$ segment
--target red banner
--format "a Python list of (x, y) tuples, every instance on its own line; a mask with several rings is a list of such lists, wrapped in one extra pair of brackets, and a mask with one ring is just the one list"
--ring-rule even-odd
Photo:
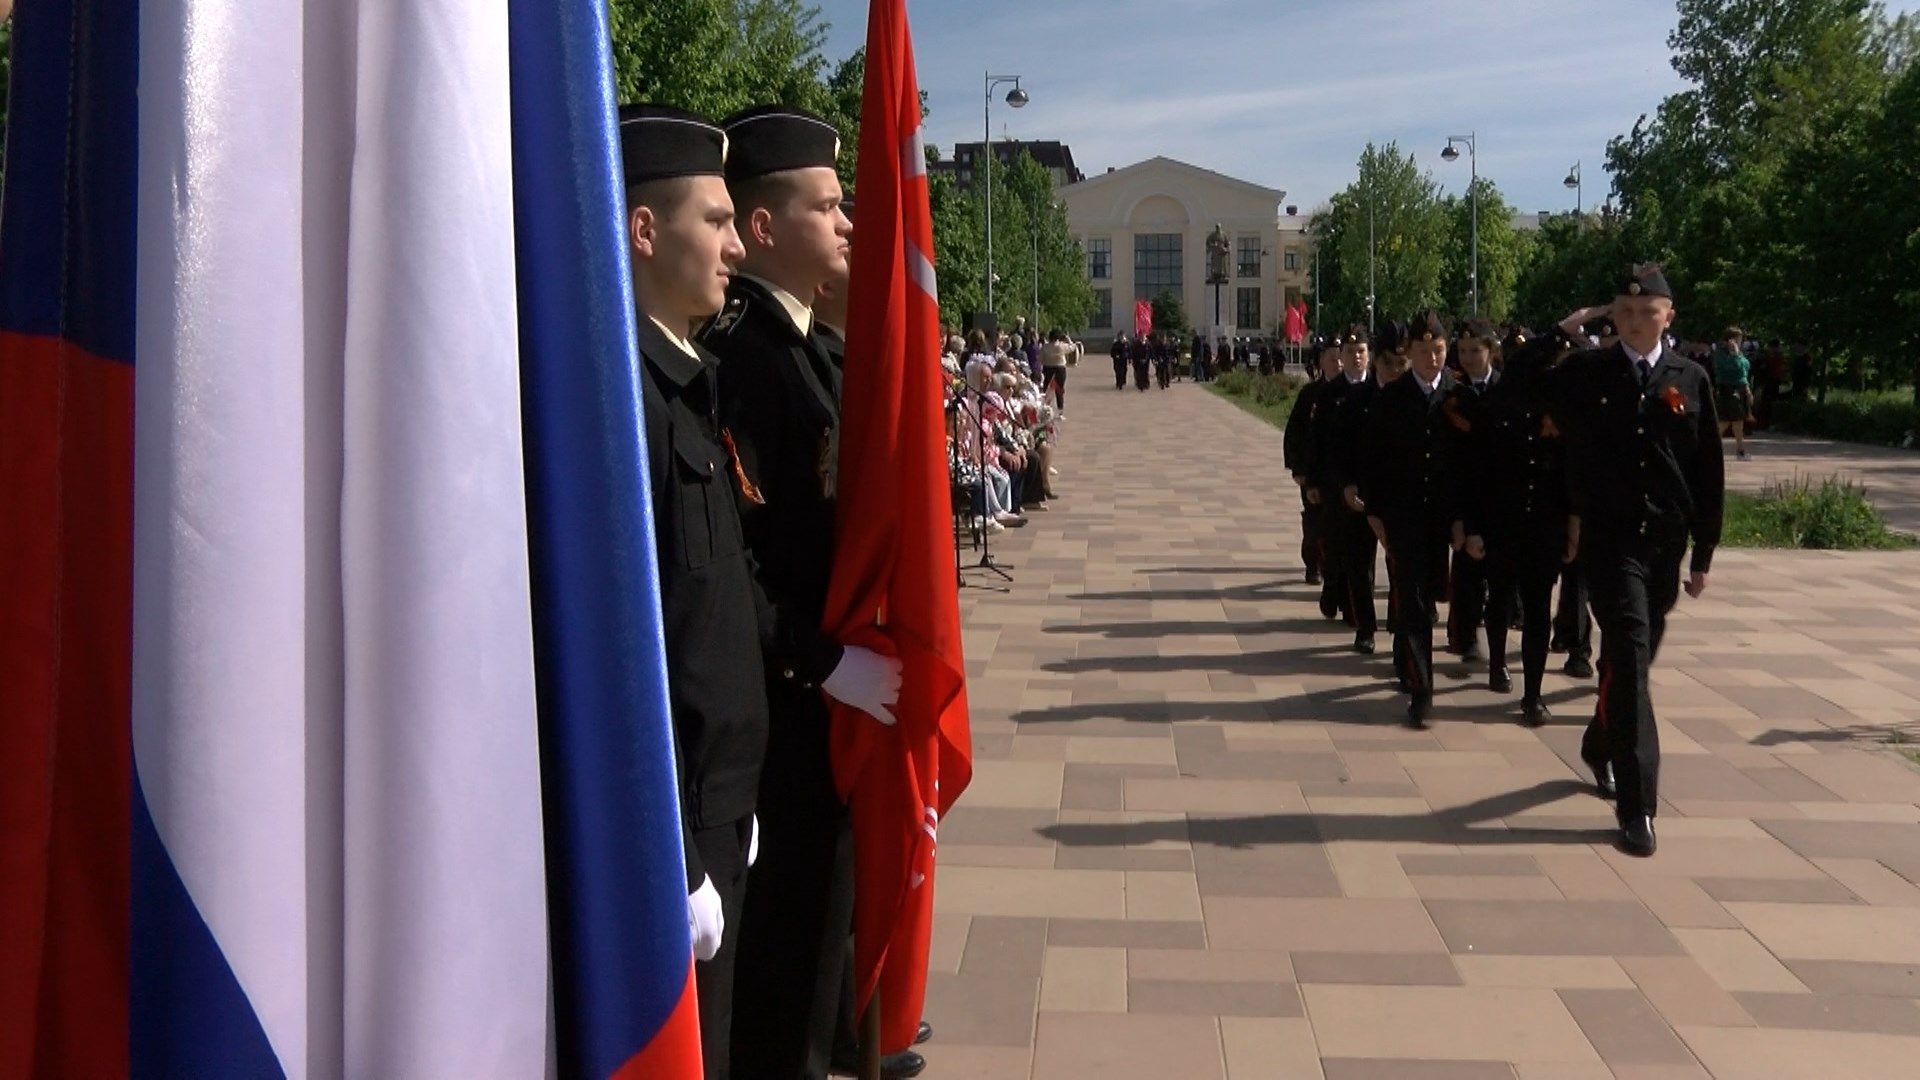
[(1153, 330), (1152, 309), (1150, 301), (1144, 300), (1137, 300), (1134, 309), (1134, 324), (1136, 336), (1144, 337)]

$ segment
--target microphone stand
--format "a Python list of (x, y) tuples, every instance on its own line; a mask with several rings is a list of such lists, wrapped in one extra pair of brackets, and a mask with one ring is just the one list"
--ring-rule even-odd
[[(968, 385), (967, 392), (974, 399), (975, 408), (971, 421), (974, 425), (975, 465), (980, 478), (983, 519), (990, 509), (987, 493), (988, 481), (985, 451), (985, 442), (988, 437), (984, 429), (984, 394)], [(991, 531), (983, 525), (980, 531), (981, 558), (970, 569), (984, 570), (997, 576), (1010, 584), (1013, 580), (1008, 571), (1015, 568), (1010, 564), (997, 563), (992, 556), (990, 544)]]

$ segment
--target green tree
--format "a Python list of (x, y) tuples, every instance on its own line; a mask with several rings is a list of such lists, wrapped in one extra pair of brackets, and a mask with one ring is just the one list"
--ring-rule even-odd
[(1058, 328), (1077, 332), (1083, 330), (1094, 309), (1094, 298), (1083, 249), (1073, 237), (1064, 207), (1056, 197), (1051, 175), (1024, 151), (1007, 167), (995, 170), (995, 268), (1002, 280), (995, 286), (997, 306), (1003, 311), (1027, 315), (1030, 323), (1044, 330)]
[(1153, 331), (1158, 334), (1171, 335), (1176, 342), (1180, 342), (1190, 334), (1192, 329), (1181, 299), (1170, 290), (1164, 290), (1151, 299)]
[(1402, 154), (1395, 142), (1379, 148), (1369, 143), (1359, 158), (1357, 179), (1315, 214), (1310, 227), (1321, 255), (1327, 319), (1331, 325), (1366, 321), (1370, 267), (1378, 319), (1405, 317), (1423, 308), (1444, 306), (1446, 298), (1443, 286), (1450, 232), (1448, 215), (1430, 175), (1418, 168), (1412, 153)]
[(1472, 311), (1472, 285), (1474, 218), (1474, 194), (1478, 194), (1478, 269), (1480, 280), (1479, 313), (1497, 323), (1512, 317), (1520, 271), (1531, 245), (1531, 237), (1513, 227), (1513, 210), (1490, 179), (1482, 177), (1472, 184), (1467, 195), (1443, 199), (1443, 208), (1449, 229), (1442, 271), (1442, 309), (1463, 317)]

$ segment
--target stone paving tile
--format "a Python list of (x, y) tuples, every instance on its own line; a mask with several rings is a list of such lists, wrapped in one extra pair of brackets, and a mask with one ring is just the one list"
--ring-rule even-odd
[[(1654, 677), (1666, 755), (1659, 856), (1633, 861), (1612, 850), (1609, 811), (1576, 753), (1595, 687), (1550, 670), (1545, 690), (1559, 718), (1538, 732), (1512, 723), (1515, 701), (1489, 694), (1466, 664), (1440, 657), (1440, 721), (1427, 733), (1405, 730), (1385, 659), (1353, 656), (1343, 627), (1320, 620), (1297, 563), (1300, 517), (1278, 464), (1279, 434), (1195, 386), (1158, 394), (1075, 392), (1053, 510), (994, 540), (996, 557), (1017, 567), (1008, 593), (962, 592), (977, 779), (939, 829), (943, 859), (930, 954), (928, 1078), (1045, 1078), (1674, 1080), (1704, 1077), (1911, 1077), (1920, 1049), (1920, 771), (1884, 745), (1895, 729), (1920, 739), (1920, 554), (1723, 551), (1709, 596), (1680, 603)], [(1733, 488), (1753, 487), (1784, 470), (1857, 475), (1920, 532), (1920, 474), (1913, 456), (1763, 436), (1751, 462), (1730, 463)], [(1193, 432), (1241, 449), (1242, 469), (1194, 468)], [(1110, 447), (1132, 447), (1121, 469)]]

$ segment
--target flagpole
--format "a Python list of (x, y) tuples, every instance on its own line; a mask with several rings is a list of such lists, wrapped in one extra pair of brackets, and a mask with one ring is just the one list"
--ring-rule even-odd
[(877, 991), (870, 996), (869, 1004), (862, 1017), (861, 1032), (861, 1049), (860, 1080), (883, 1080), (882, 1069), (880, 995)]

